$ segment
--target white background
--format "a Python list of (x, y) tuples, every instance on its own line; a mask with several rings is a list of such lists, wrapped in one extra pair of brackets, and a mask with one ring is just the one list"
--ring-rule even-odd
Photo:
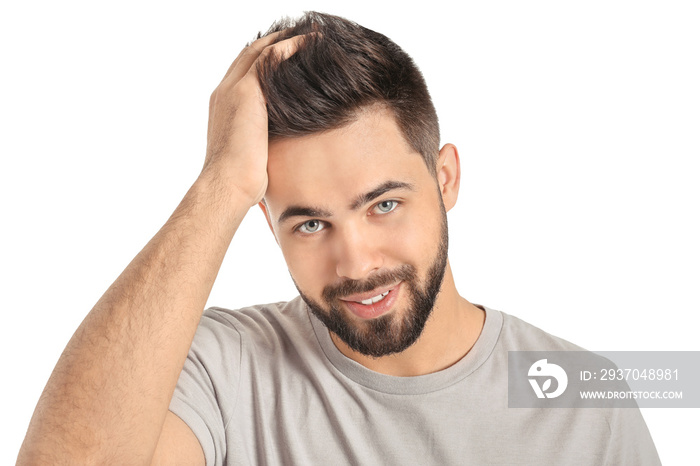
[[(278, 17), (314, 9), (342, 15), (389, 36), (409, 52), (424, 72), (440, 116), (443, 142), (456, 143), (462, 158), (463, 179), (459, 205), (449, 213), (452, 264), (460, 292), (469, 300), (512, 314), (591, 350), (699, 350), (700, 221), (698, 217), (700, 135), (700, 13), (694, 1), (509, 1), (396, 3), (373, 1), (267, 1), (245, 6), (229, 1), (163, 1), (79, 2), (5, 2), (0, 10), (0, 148), (2, 356), (0, 464), (13, 463), (36, 402), (55, 363), (75, 328), (108, 286), (168, 217), (200, 170), (205, 147), (208, 97), (241, 47)], [(259, 211), (252, 211), (234, 239), (209, 303), (232, 308), (249, 304), (289, 299), (296, 295), (284, 263)], [(697, 464), (698, 409), (648, 409), (643, 412), (665, 465)]]

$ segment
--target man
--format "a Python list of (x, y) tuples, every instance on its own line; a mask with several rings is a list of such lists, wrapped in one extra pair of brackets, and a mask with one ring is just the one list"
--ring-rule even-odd
[[(421, 75), (408, 56), (388, 38), (336, 17), (311, 13), (292, 25), (281, 23), (241, 52), (211, 97), (207, 152), (203, 170), (170, 219), (107, 291), (76, 332), (59, 361), (38, 404), (19, 457), (18, 464), (590, 464), (659, 464), (656, 452), (638, 410), (561, 410), (509, 409), (507, 403), (507, 350), (574, 350), (579, 348), (505, 314), (470, 303), (458, 294), (447, 257), (448, 238), (446, 214), (456, 203), (460, 181), (459, 155), (450, 143), (440, 148), (437, 118)], [(260, 204), (301, 296), (292, 301), (232, 311), (217, 308), (201, 313), (232, 237), (249, 208)]]

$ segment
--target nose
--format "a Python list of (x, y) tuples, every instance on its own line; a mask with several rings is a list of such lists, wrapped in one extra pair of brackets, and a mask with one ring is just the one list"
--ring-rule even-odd
[(346, 226), (341, 229), (336, 229), (335, 248), (336, 272), (339, 277), (360, 280), (365, 278), (373, 272), (380, 269), (383, 264), (383, 257), (380, 251), (380, 238), (375, 238), (366, 225), (358, 226)]

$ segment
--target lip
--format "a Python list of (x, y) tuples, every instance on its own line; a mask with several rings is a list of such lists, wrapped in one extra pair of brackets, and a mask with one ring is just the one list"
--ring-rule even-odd
[[(367, 293), (345, 296), (341, 300), (350, 311), (354, 315), (362, 319), (371, 319), (376, 318), (390, 311), (398, 296), (402, 283), (402, 282), (388, 287), (378, 288)], [(365, 300), (388, 291), (389, 292), (385, 298), (378, 302), (368, 305), (363, 304), (357, 301)]]

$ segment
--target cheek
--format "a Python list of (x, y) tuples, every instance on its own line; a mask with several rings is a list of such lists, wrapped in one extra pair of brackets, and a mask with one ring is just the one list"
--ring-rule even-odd
[(415, 214), (405, 216), (388, 234), (391, 239), (392, 254), (406, 262), (417, 265), (423, 265), (432, 261), (440, 243), (442, 217), (439, 212), (434, 214), (434, 210), (418, 209)]
[(324, 250), (325, 245), (291, 241), (280, 240), (280, 247), (286, 262), (288, 270), (299, 288), (305, 293), (313, 295), (319, 294), (323, 287), (327, 285), (333, 271), (329, 258), (329, 254)]

